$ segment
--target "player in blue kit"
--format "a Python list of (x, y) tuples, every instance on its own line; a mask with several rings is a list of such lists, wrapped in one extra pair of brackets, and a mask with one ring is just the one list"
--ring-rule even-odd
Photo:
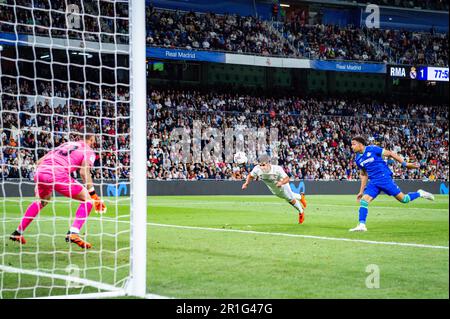
[(369, 203), (377, 197), (381, 191), (390, 196), (394, 196), (399, 202), (406, 204), (420, 197), (430, 200), (434, 200), (434, 196), (431, 193), (421, 190), (404, 194), (392, 179), (393, 173), (389, 168), (383, 157), (391, 158), (400, 163), (405, 168), (412, 169), (416, 169), (421, 166), (416, 163), (408, 163), (399, 155), (393, 152), (374, 145), (368, 145), (363, 137), (357, 136), (352, 139), (351, 146), (353, 151), (357, 153), (355, 161), (358, 167), (361, 171), (360, 175), (361, 179), (361, 187), (356, 199), (360, 200), (359, 217), (359, 224), (354, 228), (349, 231), (367, 231), (366, 224)]

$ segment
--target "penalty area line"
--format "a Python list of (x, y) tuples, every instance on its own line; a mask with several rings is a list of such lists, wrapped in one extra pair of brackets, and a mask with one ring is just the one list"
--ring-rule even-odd
[(246, 230), (231, 229), (213, 228), (193, 226), (186, 226), (166, 224), (154, 223), (147, 223), (148, 226), (162, 227), (183, 229), (211, 231), (222, 232), (239, 233), (261, 235), (278, 236), (300, 238), (313, 239), (333, 241), (337, 241), (352, 242), (379, 245), (400, 246), (422, 248), (439, 249), (443, 249), (447, 250), (450, 248), (447, 246), (442, 246), (422, 244), (412, 243), (390, 242), (367, 240), (346, 238), (332, 237), (309, 235), (295, 234), (272, 232), (265, 232)]

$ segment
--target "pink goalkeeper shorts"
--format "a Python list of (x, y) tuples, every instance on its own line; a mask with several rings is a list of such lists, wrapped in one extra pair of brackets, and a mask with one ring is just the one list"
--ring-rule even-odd
[(77, 195), (83, 190), (84, 186), (73, 178), (67, 175), (58, 175), (52, 176), (52, 174), (41, 173), (37, 173), (34, 178), (34, 180), (36, 183), (35, 191), (35, 195), (40, 198), (46, 198), (52, 195), (53, 191), (54, 190), (60, 194), (67, 197), (72, 198)]

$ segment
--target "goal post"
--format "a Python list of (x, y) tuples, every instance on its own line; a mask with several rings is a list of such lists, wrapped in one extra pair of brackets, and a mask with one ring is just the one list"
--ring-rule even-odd
[[(163, 297), (147, 293), (147, 184), (146, 175), (147, 137), (145, 13), (145, 0), (54, 0), (5, 0), (0, 3), (0, 298), (95, 298), (118, 297), (127, 295), (151, 298)], [(105, 214), (90, 213), (80, 233), (94, 247), (86, 250), (65, 242), (65, 235), (75, 218), (79, 202), (60, 195), (53, 188), (51, 201), (35, 215), (24, 233), (26, 244), (13, 243), (9, 238), (34, 201), (34, 174), (37, 160), (66, 141), (79, 138), (86, 127), (93, 127), (98, 139), (95, 147), (96, 159), (92, 172), (97, 193), (104, 201), (108, 209)], [(80, 173), (71, 176), (80, 181)]]
[(128, 293), (138, 296), (144, 297), (146, 293), (146, 277), (147, 243), (146, 238), (147, 224), (146, 220), (147, 212), (147, 176), (146, 172), (147, 144), (147, 125), (146, 121), (147, 117), (146, 109), (146, 41), (145, 37), (146, 33), (145, 22), (145, 1), (135, 0), (131, 0), (130, 5), (130, 48), (131, 70), (130, 74), (131, 90), (131, 118), (132, 124), (131, 128), (132, 148), (131, 156), (132, 160), (132, 176), (131, 187), (132, 191), (131, 198), (132, 237), (131, 254), (131, 279)]

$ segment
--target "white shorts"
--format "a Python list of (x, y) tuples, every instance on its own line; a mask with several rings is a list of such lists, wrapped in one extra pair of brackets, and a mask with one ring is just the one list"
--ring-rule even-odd
[(284, 199), (288, 201), (291, 201), (295, 199), (300, 199), (300, 195), (295, 193), (292, 191), (289, 183), (285, 184), (275, 192), (273, 193), (278, 197)]

